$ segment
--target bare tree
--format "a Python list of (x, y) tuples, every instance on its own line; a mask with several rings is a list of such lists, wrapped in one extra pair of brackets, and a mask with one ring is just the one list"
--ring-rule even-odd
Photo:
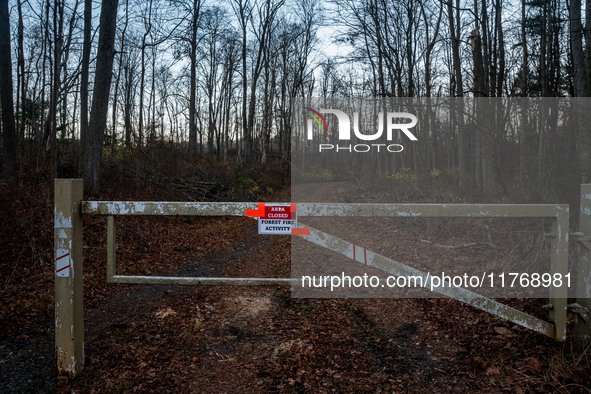
[(569, 0), (570, 2), (569, 8), (570, 30), (570, 42), (573, 60), (574, 78), (574, 95), (578, 97), (585, 97), (589, 96), (587, 80), (587, 73), (585, 60), (585, 56), (583, 48), (583, 29), (581, 23), (581, 0)]
[(131, 148), (132, 144), (131, 141), (132, 135), (135, 135), (133, 128), (132, 118), (135, 99), (135, 92), (137, 81), (136, 82), (137, 62), (137, 57), (134, 49), (131, 45), (128, 49), (128, 53), (125, 54), (122, 60), (123, 62), (124, 86), (123, 90), (124, 100), (123, 114), (124, 118), (125, 142), (126, 147)]
[[(439, 14), (435, 26), (435, 30), (432, 37), (430, 35), (430, 21), (427, 17), (426, 11), (423, 2), (420, 1), (421, 11), (423, 18), (425, 29), (426, 48), (425, 51), (425, 89), (426, 97), (432, 97), (431, 54), (438, 39), (443, 11), (443, 5), (439, 4)], [(434, 124), (426, 124), (430, 132), (429, 140), (431, 168), (437, 168), (437, 151), (438, 147)], [(427, 122), (430, 122), (433, 117), (432, 112), (431, 100), (427, 100)]]
[(61, 86), (61, 78), (62, 58), (63, 40), (64, 0), (57, 0), (53, 5), (53, 31), (54, 35), (53, 44), (53, 77), (50, 104), (50, 142), (51, 146), (50, 167), (51, 179), (55, 178), (57, 174), (57, 111), (58, 107), (59, 93)]
[[(121, 76), (122, 71), (124, 62), (122, 56), (119, 57), (117, 76), (115, 82), (115, 89), (113, 97), (112, 120), (111, 150), (111, 155), (113, 155), (115, 150), (116, 139), (117, 113), (117, 109)], [(129, 0), (126, 0), (125, 9), (125, 22), (121, 34), (119, 53), (123, 54), (126, 43), (125, 37), (129, 23)], [(128, 142), (127, 138), (125, 142)]]
[(92, 43), (91, 37), (92, 21), (92, 0), (84, 0), (84, 28), (81, 77), (80, 88), (80, 145), (79, 172), (83, 173), (83, 167), (86, 161), (87, 147), (88, 123), (88, 93), (89, 73), (90, 55)]
[(219, 7), (213, 7), (204, 13), (203, 31), (203, 46), (200, 52), (204, 55), (200, 64), (201, 74), (203, 77), (203, 87), (207, 101), (207, 152), (211, 157), (214, 153), (214, 142), (217, 131), (217, 118), (219, 114), (222, 101), (219, 96), (219, 83), (218, 76), (221, 62), (219, 46), (223, 21), (227, 19), (223, 9)]
[[(464, 94), (460, 58), (460, 36), (461, 32), (460, 27), (460, 13), (459, 0), (456, 0), (455, 10), (453, 5), (452, 0), (448, 0), (447, 5), (453, 61), (454, 74), (452, 78), (451, 96), (462, 97)], [(463, 189), (465, 184), (466, 174), (465, 143), (465, 136), (463, 116), (463, 107), (458, 100), (455, 114), (456, 118), (458, 133), (458, 161), (459, 173), (458, 175), (460, 188)], [(454, 10), (456, 15), (454, 16)]]
[(16, 139), (16, 133), (13, 102), (12, 67), (11, 57), (10, 32), (10, 24), (8, 6), (8, 0), (0, 0), (0, 93), (1, 97), (3, 142), (3, 172), (2, 177), (4, 181), (9, 181), (14, 178), (16, 169), (17, 150)]
[(245, 144), (244, 149), (244, 161), (247, 162), (250, 149), (251, 149), (251, 137), (249, 133), (247, 122), (247, 35), (248, 23), (251, 17), (252, 11), (252, 7), (250, 0), (232, 0), (231, 5), (236, 15), (242, 34), (242, 96), (242, 121), (241, 119), (243, 136), (242, 137)]
[(585, 39), (585, 55), (587, 82), (587, 92), (591, 94), (591, 0), (586, 0), (585, 10), (586, 8), (585, 17), (585, 29), (584, 33)]
[(197, 44), (198, 46), (197, 38), (197, 34), (199, 26), (201, 4), (201, 0), (193, 0), (191, 11), (191, 16), (192, 14), (190, 29), (191, 33), (190, 40), (190, 50), (189, 54), (190, 62), (190, 90), (189, 94), (190, 98), (189, 103), (189, 150), (191, 154), (195, 154), (197, 150), (197, 135), (195, 113), (196, 90)]
[(143, 20), (145, 29), (142, 39), (140, 48), (141, 52), (140, 68), (139, 107), (139, 112), (138, 133), (139, 139), (137, 148), (139, 150), (143, 149), (144, 129), (144, 90), (146, 66), (145, 54), (146, 50), (150, 45), (147, 41), (147, 39), (150, 35), (153, 26), (152, 21), (152, 13), (153, 1), (149, 0), (148, 4), (146, 5), (148, 14), (143, 16)]
[(24, 162), (23, 154), (24, 150), (25, 131), (26, 121), (26, 101), (27, 83), (28, 79), (25, 72), (24, 47), (24, 31), (22, 5), (21, 0), (17, 0), (18, 20), (18, 55), (17, 78), (17, 91), (17, 97), (16, 102), (18, 107), (20, 102), (21, 112), (20, 122), (17, 126), (17, 132), (19, 163), (19, 183), (22, 178)]
[(88, 160), (88, 165), (86, 171), (85, 182), (90, 190), (91, 195), (98, 195), (100, 188), (100, 168), (104, 136), (106, 125), (113, 64), (117, 14), (118, 0), (103, 0), (101, 9), (99, 39), (95, 80), (93, 94), (92, 107), (90, 115), (89, 132), (90, 142)]

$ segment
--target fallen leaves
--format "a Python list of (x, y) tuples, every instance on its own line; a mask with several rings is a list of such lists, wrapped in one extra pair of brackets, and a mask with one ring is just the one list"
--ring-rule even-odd
[(525, 359), (527, 363), (526, 367), (529, 372), (534, 374), (538, 374), (541, 372), (541, 368), (540, 363), (537, 358), (533, 357), (529, 357)]
[(487, 367), (486, 374), (487, 376), (494, 375), (499, 375), (501, 373), (499, 368), (497, 367), (489, 367), (488, 369)]
[[(170, 287), (166, 289), (126, 285), (105, 285), (104, 219), (94, 217), (85, 231), (85, 300), (89, 335), (86, 339), (88, 358), (92, 360), (79, 380), (60, 384), (61, 392), (164, 392), (251, 391), (269, 392), (277, 389), (301, 392), (446, 392), (555, 391), (559, 387), (589, 387), (590, 374), (587, 370), (566, 371), (557, 368), (559, 348), (553, 341), (514, 326), (504, 327), (502, 320), (454, 301), (425, 299), (371, 300), (291, 299), (287, 290), (274, 288), (242, 288)], [(259, 236), (249, 229), (255, 223), (249, 218), (196, 218), (189, 222), (176, 218), (134, 218), (118, 218), (118, 268), (122, 274), (136, 273), (210, 275), (253, 277), (284, 277), (290, 274), (290, 237)], [(36, 249), (44, 263), (35, 267), (47, 275), (12, 277), (0, 299), (1, 329), (20, 342), (29, 340), (36, 335), (27, 331), (43, 318), (51, 330), (53, 270), (51, 253), (52, 241), (52, 227), (43, 225), (44, 218), (51, 218), (53, 212), (50, 208), (43, 217), (21, 216), (37, 230), (44, 229), (50, 234), (33, 241), (48, 244)], [(512, 306), (535, 314), (541, 302), (513, 300)], [(401, 254), (416, 258), (417, 252), (399, 245)], [(8, 303), (9, 295), (19, 294), (19, 303)], [(552, 385), (542, 382), (548, 375)], [(429, 258), (438, 257), (430, 251)]]
[(495, 327), (494, 330), (497, 334), (507, 337), (516, 337), (516, 335), (511, 331), (504, 327)]
[(167, 308), (167, 309), (156, 312), (155, 315), (158, 318), (163, 319), (169, 316), (173, 316), (177, 314), (177, 312), (176, 312), (170, 308)]

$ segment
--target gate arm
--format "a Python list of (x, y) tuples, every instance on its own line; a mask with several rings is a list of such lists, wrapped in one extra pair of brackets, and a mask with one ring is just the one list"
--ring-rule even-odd
[[(461, 287), (434, 287), (434, 291), (495, 315), (512, 322), (555, 339), (561, 340), (561, 335), (556, 333), (555, 326), (551, 323), (525, 313)], [(367, 265), (374, 267), (396, 276), (419, 276), (423, 278), (423, 287), (427, 288), (431, 286), (431, 280), (428, 274), (376, 253), (366, 250), (365, 255)], [(301, 227), (310, 228), (310, 235), (300, 236), (305, 240), (353, 259), (354, 244), (300, 223)]]

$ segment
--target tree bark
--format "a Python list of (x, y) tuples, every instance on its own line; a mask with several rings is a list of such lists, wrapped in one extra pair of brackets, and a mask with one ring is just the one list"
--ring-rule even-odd
[[(21, 181), (23, 173), (24, 163), (24, 146), (26, 126), (26, 103), (27, 81), (28, 79), (25, 72), (24, 47), (24, 28), (23, 21), (22, 4), (21, 0), (17, 1), (19, 23), (18, 28), (18, 67), (21, 79), (20, 86), (21, 92), (20, 96), (21, 110), (21, 117), (20, 126), (17, 132), (18, 146), (17, 144), (18, 152), (15, 153), (19, 156), (18, 163), (19, 161), (19, 182)], [(20, 100), (17, 97), (17, 106)]]
[[(119, 60), (117, 76), (115, 83), (115, 89), (113, 98), (112, 121), (113, 127), (111, 139), (111, 156), (114, 156), (116, 132), (117, 110), (119, 89), (122, 67), (123, 69), (123, 58), (120, 56)], [(126, 0), (126, 8), (125, 15), (126, 13), (125, 24), (121, 36), (121, 41), (119, 49), (122, 53), (125, 45), (125, 38), (126, 32), (128, 25), (129, 14), (128, 13), (128, 6), (129, 0)]]
[(51, 179), (57, 178), (57, 111), (59, 92), (61, 85), (61, 72), (62, 58), (63, 36), (63, 22), (64, 0), (54, 2), (53, 25), (54, 29), (53, 76), (53, 81), (51, 93), (50, 120), (50, 140), (51, 144), (50, 157), (50, 169)]
[[(139, 139), (137, 148), (138, 152), (142, 150), (143, 145), (144, 127), (144, 96), (145, 74), (145, 53), (147, 45), (146, 40), (151, 31), (152, 25), (151, 21), (152, 9), (152, 1), (150, 0), (149, 10), (148, 15), (148, 27), (145, 32), (142, 39), (141, 52), (140, 72), (139, 105), (139, 110), (138, 133)], [(138, 171), (139, 169), (139, 154), (138, 155)], [(137, 174), (139, 177), (139, 170)]]
[(92, 44), (91, 37), (92, 11), (92, 0), (85, 0), (84, 15), (84, 35), (82, 59), (81, 70), (80, 101), (80, 144), (79, 171), (82, 174), (84, 169), (83, 167), (86, 161), (87, 149), (88, 121), (88, 89), (89, 73), (90, 53)]
[(528, 76), (529, 72), (528, 57), (528, 51), (526, 37), (526, 0), (522, 0), (521, 5), (521, 35), (523, 55), (522, 71), (521, 92), (521, 97), (526, 97), (528, 93)]
[(10, 38), (10, 26), (8, 4), (8, 0), (0, 0), (0, 92), (1, 96), (0, 99), (2, 111), (3, 151), (3, 167), (2, 180), (9, 182), (15, 177), (16, 165), (16, 133), (13, 101), (12, 68)]
[(129, 54), (126, 61), (128, 63), (124, 65), (124, 77), (125, 81), (124, 98), (124, 116), (125, 138), (125, 144), (127, 148), (131, 148), (131, 137), (133, 132), (132, 127), (132, 113), (133, 103), (135, 99), (133, 78), (134, 79), (135, 66), (130, 58)]
[[(463, 88), (459, 50), (460, 39), (459, 38), (460, 31), (459, 20), (454, 21), (452, 0), (448, 0), (448, 14), (451, 36), (452, 47), (453, 65), (455, 76), (455, 90), (452, 86), (451, 93), (452, 97), (459, 97), (463, 96)], [(463, 106), (460, 100), (454, 110), (457, 117), (458, 143), (458, 178), (460, 190), (464, 188), (466, 175), (465, 150), (465, 141), (463, 115)], [(459, 19), (459, 0), (456, 0), (456, 10), (457, 14), (456, 19)]]
[(249, 152), (251, 148), (251, 139), (248, 131), (247, 116), (247, 28), (248, 20), (250, 17), (251, 7), (250, 0), (234, 0), (231, 4), (238, 19), (242, 34), (242, 51), (241, 55), (242, 63), (242, 119), (241, 119), (244, 147), (244, 157), (243, 159), (245, 163), (249, 160)]
[(497, 97), (502, 97), (502, 89), (504, 81), (505, 75), (505, 49), (504, 36), (502, 26), (502, 21), (501, 17), (502, 11), (502, 7), (501, 0), (497, 0), (495, 5), (496, 9), (496, 22), (495, 22), (498, 40), (498, 50), (499, 68), (497, 76), (497, 82), (496, 91)]
[(576, 97), (588, 97), (585, 57), (583, 50), (582, 34), (583, 30), (581, 22), (581, 0), (570, 0), (569, 14), (570, 24), (570, 41), (573, 61), (574, 81), (574, 92)]
[(542, 26), (540, 48), (540, 69), (541, 91), (541, 97), (549, 97), (549, 84), (547, 62), (547, 51), (548, 41), (547, 37), (548, 19), (548, 4), (549, 0), (544, 0), (542, 12)]
[(100, 19), (99, 41), (97, 55), (97, 62), (91, 112), (89, 126), (89, 138), (90, 142), (88, 160), (85, 179), (91, 195), (96, 196), (100, 190), (100, 167), (102, 152), (102, 148), (106, 124), (112, 73), (113, 62), (118, 0), (103, 0)]
[(193, 10), (192, 8), (193, 15), (191, 27), (190, 52), (190, 89), (189, 112), (189, 150), (191, 155), (195, 154), (197, 150), (197, 134), (195, 114), (196, 88), (196, 61), (197, 39), (197, 34), (201, 0), (193, 0)]
[(585, 34), (586, 60), (585, 58), (586, 64), (587, 86), (587, 92), (591, 95), (591, 0), (586, 0), (586, 5), (585, 28)]

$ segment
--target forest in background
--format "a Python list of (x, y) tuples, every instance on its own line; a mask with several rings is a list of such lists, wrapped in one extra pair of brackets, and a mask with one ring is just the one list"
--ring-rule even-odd
[[(0, 71), (2, 98), (3, 179), (23, 180), (83, 175), (91, 195), (99, 192), (101, 162), (133, 170), (137, 181), (166, 162), (175, 174), (193, 175), (200, 172), (203, 181), (212, 171), (199, 171), (199, 163), (238, 175), (268, 166), (283, 168), (287, 177), (290, 169), (291, 109), (293, 97), (588, 97), (591, 90), (591, 2), (550, 0), (519, 1), (485, 0), (402, 0), (230, 0), (214, 3), (203, 0), (105, 0), (101, 2), (86, 0), (2, 0), (0, 10)], [(575, 202), (574, 187), (589, 180), (591, 155), (588, 138), (578, 132), (527, 129), (484, 136), (472, 135), (469, 127), (420, 136), (418, 145), (397, 155), (391, 164), (390, 175), (412, 172), (416, 178), (442, 172), (457, 193), (467, 195), (498, 189), (507, 198), (528, 194), (541, 201)], [(564, 179), (572, 186), (565, 196)]]

